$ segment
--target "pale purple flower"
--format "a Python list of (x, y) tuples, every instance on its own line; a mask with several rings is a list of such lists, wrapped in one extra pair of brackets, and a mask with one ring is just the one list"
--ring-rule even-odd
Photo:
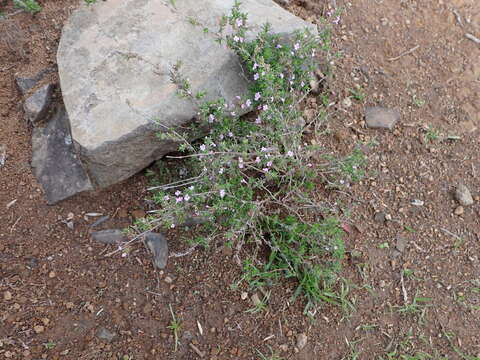
[(238, 166), (241, 170), (242, 169), (244, 168), (244, 164), (241, 162), (239, 162)]
[(259, 65), (256, 63), (254, 63), (253, 67), (252, 68), (254, 71)]
[(240, 40), (241, 39), (237, 36), (234, 36), (233, 40), (236, 42), (239, 42)]
[(284, 77), (283, 73), (279, 73), (281, 74), (279, 75), (282, 80)]
[(258, 101), (261, 97), (261, 95), (258, 91), (256, 94), (255, 92), (254, 99), (256, 101)]
[(215, 119), (215, 116), (212, 114), (210, 114), (208, 118), (209, 123), (213, 123)]
[(254, 79), (255, 81), (259, 79), (259, 74), (257, 73), (254, 74)]
[(249, 99), (247, 99), (245, 103), (246, 106), (249, 107), (251, 106), (251, 100)]
[(241, 100), (241, 97), (238, 95), (234, 97), (238, 100)]
[(201, 151), (205, 151), (206, 150), (206, 146), (207, 145), (204, 144), (200, 145), (200, 149)]
[(177, 190), (175, 193), (176, 196), (180, 196), (181, 195), (181, 191)]
[(243, 43), (244, 42), (244, 38), (242, 37), (239, 38), (240, 43)]
[(164, 197), (164, 201), (167, 201), (171, 198), (167, 195), (165, 196)]
[(224, 172), (224, 168), (220, 168), (219, 170), (219, 174), (223, 174)]
[(236, 21), (236, 25), (237, 27), (241, 27), (243, 24), (243, 20), (241, 19), (237, 19)]
[(264, 76), (265, 76), (266, 72), (265, 74), (265, 71), (262, 71), (261, 75)]
[(267, 161), (267, 167), (271, 167), (273, 163), (271, 162), (273, 161), (269, 161), (268, 163)]
[(224, 197), (226, 193), (224, 189), (221, 189), (219, 193), (221, 198), (225, 198)]
[(260, 157), (257, 156), (255, 160), (255, 163), (260, 163), (261, 161)]
[(282, 45), (278, 44), (277, 43), (276, 48), (280, 49), (281, 47), (282, 49)]
[(302, 81), (300, 85), (302, 87), (306, 86), (304, 85), (306, 84)]
[(172, 228), (175, 228), (175, 224), (172, 223), (170, 227), (170, 228), (174, 229)]
[(183, 201), (183, 197), (177, 197), (176, 199), (176, 203), (181, 203)]
[(219, 139), (222, 140), (224, 139), (224, 135), (222, 134), (220, 134)]
[(300, 49), (300, 44), (298, 43), (297, 42), (294, 46), (294, 50), (297, 51)]
[(268, 110), (268, 105), (266, 104), (263, 105), (263, 109), (264, 111)]
[(246, 107), (246, 105), (245, 104), (241, 104), (241, 109), (245, 109)]
[(337, 16), (332, 22), (337, 25), (338, 23), (339, 25), (340, 20), (340, 16)]
[(263, 168), (263, 170), (262, 168), (263, 172), (267, 173), (269, 170), (269, 168)]
[(269, 150), (267, 148), (263, 147), (261, 148), (261, 152), (266, 152)]
[(262, 122), (260, 117), (257, 117), (255, 121), (256, 124), (261, 124)]
[(288, 151), (287, 154), (288, 157), (293, 157), (293, 155), (294, 155), (292, 151)]
[(236, 114), (233, 110), (230, 114), (232, 115), (230, 116), (236, 116)]
[(227, 135), (230, 137), (233, 137), (233, 133), (231, 132), (230, 131)]
[(191, 197), (187, 194), (184, 196), (184, 200), (186, 201), (189, 201)]

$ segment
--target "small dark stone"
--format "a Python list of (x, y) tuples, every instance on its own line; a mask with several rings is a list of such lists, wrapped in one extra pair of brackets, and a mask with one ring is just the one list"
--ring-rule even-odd
[(167, 241), (163, 235), (159, 233), (155, 233), (149, 232), (151, 233), (146, 234), (144, 242), (147, 247), (152, 253), (154, 266), (159, 269), (163, 269), (166, 267), (168, 258), (168, 245)]
[(121, 230), (117, 229), (109, 229), (107, 230), (103, 230), (94, 232), (93, 231), (91, 235), (93, 240), (105, 244), (116, 244), (126, 240), (126, 236), (125, 235)]
[(399, 235), (397, 235), (396, 239), (396, 243), (395, 247), (399, 252), (403, 253), (408, 243), (408, 239), (403, 236)]
[(26, 117), (30, 122), (34, 125), (44, 118), (48, 111), (49, 107), (51, 103), (54, 86), (53, 84), (48, 84), (41, 87), (37, 90), (29, 97), (25, 100), (24, 105), (24, 109)]
[(374, 216), (374, 221), (378, 222), (379, 223), (384, 223), (386, 219), (385, 213), (381, 212), (377, 212)]
[(109, 330), (103, 327), (97, 330), (96, 335), (99, 339), (104, 340), (107, 342), (112, 342), (115, 337), (116, 337), (116, 333), (112, 332)]
[(58, 105), (53, 115), (49, 120), (45, 128), (38, 127), (34, 128), (32, 139), (32, 162), (33, 172), (38, 181), (42, 185), (48, 203), (53, 204), (77, 194), (77, 193), (93, 189), (92, 185), (74, 148), (69, 128), (68, 116), (63, 105)]
[(392, 130), (396, 123), (400, 118), (400, 114), (397, 110), (380, 107), (367, 107), (365, 111), (365, 119), (367, 127), (372, 128), (380, 128)]
[(54, 70), (53, 68), (48, 68), (41, 71), (35, 75), (33, 76), (17, 76), (15, 77), (15, 81), (19, 89), (24, 96), (28, 91), (29, 90), (36, 86), (42, 79), (45, 75)]

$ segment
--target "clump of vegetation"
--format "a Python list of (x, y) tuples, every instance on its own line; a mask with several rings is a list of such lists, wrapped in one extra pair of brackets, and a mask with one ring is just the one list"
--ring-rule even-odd
[(34, 14), (42, 10), (42, 8), (37, 1), (33, 0), (13, 0), (14, 5), (18, 8), (28, 12), (32, 14)]
[[(201, 143), (191, 143), (181, 134), (173, 130), (163, 132), (158, 136), (179, 142), (180, 156), (170, 156), (190, 163), (190, 176), (172, 183), (151, 187), (152, 199), (158, 208), (152, 215), (136, 224), (138, 231), (147, 231), (153, 228), (174, 228), (194, 217), (208, 220), (198, 231), (197, 242), (205, 245), (220, 239), (237, 250), (248, 249), (243, 278), (253, 287), (268, 284), (282, 277), (296, 279), (298, 284), (295, 296), (304, 295), (310, 305), (321, 302), (334, 302), (333, 288), (345, 253), (339, 221), (333, 217), (325, 216), (315, 191), (322, 169), (311, 164), (312, 154), (319, 152), (315, 146), (306, 145), (302, 139), (304, 123), (300, 106), (308, 95), (317, 51), (327, 54), (330, 28), (326, 27), (318, 37), (307, 30), (298, 32), (288, 41), (272, 33), (268, 23), (253, 40), (248, 40), (247, 15), (241, 12), (237, 2), (228, 16), (223, 17), (217, 41), (226, 45), (237, 53), (251, 79), (250, 94), (237, 96), (233, 103), (222, 98), (206, 102), (204, 92), (194, 93), (188, 80), (182, 76), (180, 63), (171, 72), (172, 81), (177, 85), (179, 95), (198, 104), (199, 126), (210, 130)], [(358, 176), (356, 159), (336, 166), (354, 182)], [(252, 116), (239, 116), (249, 111)], [(228, 35), (223, 35), (228, 27)]]

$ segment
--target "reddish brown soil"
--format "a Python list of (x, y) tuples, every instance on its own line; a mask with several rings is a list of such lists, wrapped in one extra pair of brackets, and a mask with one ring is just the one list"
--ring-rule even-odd
[[(165, 272), (154, 271), (147, 251), (139, 244), (127, 257), (103, 255), (114, 249), (92, 242), (89, 233), (93, 219), (83, 217), (86, 212), (97, 212), (112, 216), (103, 228), (126, 227), (145, 205), (147, 179), (141, 174), (105, 191), (81, 195), (54, 206), (47, 206), (30, 168), (30, 130), (23, 118), (22, 99), (14, 83), (15, 73), (30, 74), (55, 63), (55, 54), (62, 25), (77, 1), (40, 0), (44, 8), (37, 16), (21, 13), (0, 20), (0, 145), (6, 146), (8, 157), (0, 176), (0, 359), (123, 359), (199, 359), (191, 343), (210, 359), (260, 359), (259, 351), (270, 356), (269, 346), (286, 359), (384, 359), (417, 354), (421, 351), (437, 359), (477, 359), (480, 355), (480, 180), (480, 146), (478, 142), (480, 121), (480, 47), (463, 35), (468, 32), (480, 38), (480, 2), (473, 0), (336, 1), (336, 6), (343, 9), (340, 24), (334, 27), (333, 49), (343, 55), (333, 60), (333, 76), (330, 80), (330, 115), (313, 140), (333, 154), (347, 154), (361, 143), (368, 156), (367, 178), (341, 192), (319, 190), (326, 206), (351, 224), (346, 240), (351, 256), (345, 261), (342, 276), (350, 291), (347, 297), (355, 308), (347, 315), (340, 307), (324, 306), (311, 318), (302, 315), (303, 303), (289, 301), (296, 284), (288, 283), (274, 285), (266, 312), (248, 313), (252, 303), (239, 297), (246, 284), (233, 291), (230, 286), (241, 277), (241, 269), (228, 249), (217, 245), (170, 261)], [(364, 107), (370, 105), (382, 105), (400, 110), (403, 116), (393, 132), (366, 129), (363, 120)], [(335, 3), (326, 1), (318, 3), (294, 2), (287, 9), (313, 22)], [(453, 214), (457, 205), (451, 192), (459, 182), (467, 184), (477, 201), (460, 215)], [(398, 310), (416, 296), (432, 299), (417, 314), (401, 315)], [(181, 323), (179, 351), (174, 351), (169, 304)], [(111, 344), (102, 341), (94, 335), (102, 326), (118, 334)], [(182, 251), (188, 247), (175, 233), (167, 234), (172, 251)], [(397, 236), (406, 237), (408, 244), (402, 255), (393, 256)], [(295, 351), (296, 335), (304, 332), (308, 337), (307, 346), (299, 352)], [(358, 85), (366, 98), (362, 101), (343, 101)], [(373, 220), (376, 212), (384, 212), (391, 220), (381, 224)], [(6, 14), (14, 13), (9, 1), (2, 1), (0, 11)], [(63, 221), (73, 213), (75, 229), (70, 230)], [(404, 276), (402, 285), (401, 269), (413, 270), (413, 276)], [(423, 207), (410, 204), (414, 199), (423, 200)], [(460, 136), (458, 140), (445, 139), (450, 135)], [(430, 127), (440, 135), (434, 140)], [(6, 205), (16, 199), (16, 203), (7, 210)]]

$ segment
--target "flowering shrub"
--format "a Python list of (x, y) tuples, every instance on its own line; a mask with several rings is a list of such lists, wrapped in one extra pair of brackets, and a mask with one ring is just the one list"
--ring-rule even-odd
[[(316, 54), (328, 40), (328, 28), (318, 37), (307, 30), (298, 32), (288, 40), (270, 32), (268, 23), (253, 40), (248, 40), (247, 14), (241, 12), (237, 3), (229, 16), (222, 18), (218, 41), (237, 53), (251, 79), (251, 87), (248, 95), (238, 96), (232, 104), (223, 99), (202, 102), (203, 93), (193, 94), (189, 82), (182, 77), (180, 64), (173, 68), (171, 76), (180, 96), (191, 98), (199, 107), (199, 119), (210, 131), (199, 144), (180, 141), (179, 150), (185, 154), (175, 157), (190, 161), (192, 176), (169, 184), (152, 187), (154, 201), (159, 207), (140, 226), (141, 231), (154, 227), (175, 228), (192, 217), (206, 220), (197, 242), (208, 245), (214, 238), (223, 240), (240, 251), (246, 243), (252, 251), (245, 264), (246, 271), (250, 273), (250, 285), (263, 283), (260, 274), (274, 272), (275, 276), (295, 277), (299, 284), (296, 294), (304, 293), (311, 304), (320, 301), (333, 301), (333, 294), (327, 290), (335, 282), (335, 274), (340, 268), (340, 262), (344, 255), (344, 248), (337, 219), (323, 217), (314, 192), (319, 170), (310, 163), (310, 148), (302, 143), (303, 121), (299, 107), (310, 91), (311, 75), (314, 70)], [(270, 255), (267, 260), (256, 255), (261, 247), (268, 247)], [(179, 134), (171, 133), (172, 138), (179, 140)], [(248, 116), (238, 116), (249, 111)], [(224, 34), (227, 28), (230, 34)]]

